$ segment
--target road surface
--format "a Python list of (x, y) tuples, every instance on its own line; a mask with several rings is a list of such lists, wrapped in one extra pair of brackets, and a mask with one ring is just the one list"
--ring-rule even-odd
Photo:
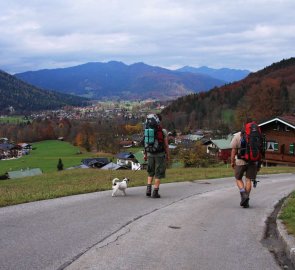
[(111, 197), (111, 191), (87, 194), (0, 208), (0, 269), (65, 269), (69, 270), (78, 269), (202, 269), (280, 269), (272, 255), (261, 243), (265, 228), (265, 221), (272, 211), (276, 203), (295, 189), (295, 174), (258, 176), (258, 187), (252, 191), (249, 210), (239, 207), (240, 196), (232, 178), (165, 184), (160, 187), (161, 199), (145, 198), (145, 187), (128, 188), (126, 197)]

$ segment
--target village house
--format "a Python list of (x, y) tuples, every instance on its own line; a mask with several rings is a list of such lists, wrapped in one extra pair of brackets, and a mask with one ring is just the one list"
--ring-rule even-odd
[(98, 158), (90, 158), (84, 159), (81, 161), (82, 165), (88, 166), (90, 168), (100, 168), (104, 166), (110, 162), (108, 159), (109, 158), (100, 157)]
[(135, 161), (135, 157), (133, 153), (129, 152), (122, 152), (118, 154), (117, 155), (117, 164), (121, 166), (124, 166), (128, 168), (132, 168), (132, 161), (133, 163)]
[(0, 160), (2, 159), (6, 159), (17, 158), (22, 156), (22, 150), (21, 146), (13, 144), (8, 142), (5, 142), (0, 144)]
[(262, 132), (266, 138), (266, 142), (265, 147), (266, 149), (264, 161), (265, 161), (266, 165), (271, 164), (280, 164), (295, 165), (295, 153), (294, 149), (295, 145), (295, 115), (287, 115), (283, 116), (279, 116), (259, 124)]
[(231, 155), (231, 148), (230, 144), (233, 136), (231, 135), (227, 135), (229, 136), (225, 139), (211, 139), (204, 142), (203, 144), (207, 146), (207, 153), (216, 157), (225, 163), (227, 163)]

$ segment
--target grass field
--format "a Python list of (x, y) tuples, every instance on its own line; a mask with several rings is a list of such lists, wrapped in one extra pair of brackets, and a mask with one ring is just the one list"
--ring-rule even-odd
[[(147, 171), (130, 171), (132, 170), (107, 171), (96, 169), (76, 169), (74, 170), (66, 170), (58, 172), (56, 171), (37, 176), (11, 180), (4, 180), (0, 181), (0, 207), (34, 201), (48, 199), (65, 196), (84, 193), (107, 190), (111, 188), (111, 180), (115, 177), (122, 178), (126, 176), (131, 179), (129, 186), (144, 186), (146, 183)], [(220, 167), (214, 168), (174, 168), (167, 170), (166, 179), (162, 179), (162, 183), (175, 182), (190, 181), (202, 179), (229, 177), (233, 177), (233, 173), (232, 168)], [(263, 174), (271, 173), (294, 172), (294, 168), (288, 167), (271, 167), (267, 168), (262, 168), (260, 173)]]
[(17, 124), (29, 121), (27, 120), (25, 120), (23, 116), (7, 116), (3, 117), (0, 117), (0, 123), (4, 123)]
[(295, 235), (295, 192), (293, 192), (287, 199), (285, 202), (280, 215), (279, 218), (282, 220), (286, 227), (288, 232), (294, 235)]
[(22, 157), (18, 159), (8, 160), (0, 160), (0, 175), (4, 174), (5, 172), (23, 169), (30, 168), (40, 168), (44, 173), (52, 172), (57, 170), (58, 159), (61, 158), (65, 168), (80, 164), (82, 159), (91, 157), (95, 157), (93, 153), (89, 153), (77, 154), (79, 152), (79, 148), (71, 145), (70, 143), (61, 141), (52, 140), (33, 143), (33, 148), (36, 150), (31, 150), (30, 154)]

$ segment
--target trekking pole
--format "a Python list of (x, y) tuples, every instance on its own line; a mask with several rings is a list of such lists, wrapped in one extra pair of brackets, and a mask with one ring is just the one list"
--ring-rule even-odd
[(255, 179), (251, 179), (251, 180), (253, 183), (253, 187), (256, 188), (257, 187), (257, 183), (261, 181)]

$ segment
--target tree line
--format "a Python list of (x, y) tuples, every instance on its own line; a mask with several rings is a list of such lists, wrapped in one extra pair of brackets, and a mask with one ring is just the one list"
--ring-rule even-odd
[(20, 142), (32, 143), (37, 141), (58, 139), (59, 138), (69, 142), (74, 145), (84, 148), (87, 151), (98, 151), (116, 153), (120, 150), (119, 141), (124, 138), (130, 137), (130, 135), (142, 132), (142, 123), (137, 123), (122, 121), (121, 119), (105, 120), (100, 119), (95, 121), (77, 120), (50, 118), (43, 119), (39, 118), (34, 120), (20, 123), (0, 123), (0, 137), (4, 137), (15, 143), (22, 143)]

